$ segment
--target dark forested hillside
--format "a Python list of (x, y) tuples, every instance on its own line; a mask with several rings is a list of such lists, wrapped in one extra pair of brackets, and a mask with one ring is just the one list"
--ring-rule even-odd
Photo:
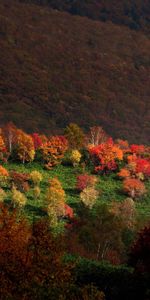
[(34, 3), (41, 5), (47, 5), (55, 9), (63, 11), (67, 11), (73, 14), (82, 16), (86, 16), (92, 19), (96, 20), (107, 21), (111, 20), (113, 23), (126, 25), (133, 29), (137, 30), (141, 29), (145, 31), (150, 33), (150, 1), (148, 0), (90, 0), (20, 0), (21, 2)]
[(0, 33), (1, 37), (0, 46), (0, 83), (1, 87), (0, 104), (0, 124), (10, 120), (15, 122), (17, 126), (22, 127), (28, 131), (33, 130), (38, 130), (49, 132), (60, 129), (70, 122), (75, 122), (85, 128), (98, 124), (104, 127), (107, 132), (115, 137), (126, 138), (133, 142), (139, 142), (150, 143), (150, 137), (150, 41), (144, 33), (131, 30), (127, 27), (116, 25), (111, 22), (99, 22), (62, 12), (35, 5), (20, 3), (16, 1), (0, 0)]

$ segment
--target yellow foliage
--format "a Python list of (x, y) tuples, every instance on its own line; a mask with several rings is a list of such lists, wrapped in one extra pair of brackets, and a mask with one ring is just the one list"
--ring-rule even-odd
[(91, 209), (95, 203), (97, 199), (98, 195), (98, 191), (94, 188), (92, 187), (88, 187), (86, 188), (80, 193), (80, 197), (81, 201), (85, 204), (85, 206), (89, 207)]
[(15, 206), (19, 206), (20, 208), (25, 206), (27, 200), (24, 194), (19, 191), (14, 187), (13, 186), (12, 193), (12, 201), (14, 205)]
[(78, 165), (80, 161), (82, 155), (81, 154), (78, 150), (72, 150), (70, 157), (70, 159), (73, 165), (74, 166)]
[(39, 185), (43, 178), (41, 173), (38, 171), (35, 170), (30, 173), (30, 177), (32, 181), (34, 184), (35, 185)]
[(50, 211), (50, 210), (55, 212), (57, 217), (60, 216), (64, 215), (65, 211), (65, 193), (62, 187), (60, 181), (56, 178), (54, 178), (50, 180), (50, 188), (49, 186), (48, 191), (46, 196), (46, 200), (48, 204), (48, 211)]

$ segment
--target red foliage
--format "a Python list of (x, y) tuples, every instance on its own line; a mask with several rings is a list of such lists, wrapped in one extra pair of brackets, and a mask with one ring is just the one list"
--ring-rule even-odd
[(117, 167), (117, 160), (122, 160), (123, 158), (123, 151), (116, 145), (114, 143), (111, 137), (106, 142), (99, 145), (95, 147), (90, 148), (90, 153), (95, 166), (95, 170), (96, 172), (101, 171), (107, 172), (108, 171), (112, 171), (116, 169)]
[(11, 171), (10, 174), (10, 181), (12, 186), (15, 185), (20, 191), (24, 191), (25, 192), (29, 190), (29, 180), (30, 178), (28, 174), (24, 173), (19, 173), (15, 171)]
[(40, 148), (42, 144), (42, 140), (38, 133), (34, 133), (31, 135), (34, 143), (34, 146), (35, 150), (39, 149)]
[(69, 205), (65, 204), (65, 216), (69, 217), (71, 220), (74, 216), (73, 210)]
[(130, 147), (131, 152), (134, 154), (140, 155), (145, 153), (146, 149), (144, 145), (142, 145), (132, 144)]
[(96, 178), (93, 176), (86, 174), (82, 174), (77, 176), (77, 180), (76, 187), (78, 191), (83, 191), (83, 188), (84, 190), (87, 186), (91, 186), (95, 185), (96, 182)]
[(141, 173), (145, 175), (146, 177), (150, 177), (150, 161), (147, 159), (141, 158), (137, 158), (136, 161), (136, 173)]

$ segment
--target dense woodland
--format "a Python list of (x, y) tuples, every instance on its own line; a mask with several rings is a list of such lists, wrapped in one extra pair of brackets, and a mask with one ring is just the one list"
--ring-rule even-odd
[(8, 123), (0, 129), (0, 294), (2, 300), (36, 299), (81, 300), (132, 300), (139, 297), (143, 300), (149, 300), (150, 292), (150, 197), (150, 147), (145, 145), (129, 144), (127, 140), (118, 139), (114, 140), (99, 126), (90, 127), (87, 134), (75, 123), (69, 124), (64, 130), (63, 135), (54, 135), (48, 136), (36, 133), (29, 134), (18, 128), (12, 123)]
[(113, 24), (111, 21), (105, 22), (99, 22), (78, 16), (73, 16), (66, 12), (61, 12), (36, 5), (20, 3), (8, 0), (0, 0), (0, 33), (1, 37), (0, 46), (0, 67), (1, 71), (0, 80), (1, 91), (0, 98), (0, 123), (3, 124), (8, 121), (13, 121), (21, 128), (31, 133), (31, 128), (35, 131), (39, 131), (47, 133), (62, 133), (62, 128), (71, 122), (76, 122), (85, 129), (96, 124), (101, 126), (112, 136), (128, 139), (132, 143), (141, 143), (150, 144), (150, 104), (149, 100), (150, 92), (150, 61), (149, 57), (150, 49), (150, 42), (147, 34), (141, 31), (130, 30), (127, 26)]

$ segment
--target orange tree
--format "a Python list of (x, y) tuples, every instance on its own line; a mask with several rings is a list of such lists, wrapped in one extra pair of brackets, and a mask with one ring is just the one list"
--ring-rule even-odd
[(51, 136), (48, 141), (42, 144), (41, 149), (43, 158), (45, 163), (46, 163), (45, 166), (48, 170), (49, 169), (54, 166), (60, 163), (68, 147), (68, 143), (66, 138), (63, 136)]
[(21, 130), (18, 130), (17, 133), (17, 140), (16, 147), (17, 157), (23, 162), (21, 163), (29, 162), (33, 161), (35, 155), (34, 144), (33, 140), (31, 136), (25, 133)]

